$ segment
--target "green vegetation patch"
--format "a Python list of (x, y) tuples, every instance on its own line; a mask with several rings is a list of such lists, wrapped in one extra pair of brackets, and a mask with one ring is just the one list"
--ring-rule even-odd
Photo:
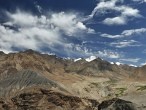
[(93, 82), (88, 85), (92, 88), (96, 88), (94, 87), (99, 88), (100, 86), (100, 84), (95, 82)]
[(99, 87), (99, 84), (97, 83), (93, 83), (95, 82), (91, 83), (93, 85), (97, 87)]
[(128, 88), (117, 88), (115, 89), (119, 92), (115, 94), (117, 97), (122, 96), (127, 89)]
[(137, 86), (137, 91), (142, 91), (146, 90), (146, 85), (142, 86)]
[(106, 81), (107, 84), (114, 85), (118, 82), (116, 79), (111, 79), (108, 81)]

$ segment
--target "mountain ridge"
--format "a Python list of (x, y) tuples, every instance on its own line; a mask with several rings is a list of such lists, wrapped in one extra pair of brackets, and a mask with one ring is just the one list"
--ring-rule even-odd
[[(84, 59), (79, 60), (75, 62), (73, 59), (66, 59), (60, 58), (54, 55), (41, 54), (41, 53), (31, 50), (21, 52), (5, 54), (1, 51), (0, 60), (0, 109), (5, 107), (9, 108), (6, 110), (19, 110), (28, 109), (32, 110), (37, 109), (41, 110), (47, 108), (42, 108), (43, 106), (49, 108), (46, 104), (50, 103), (50, 107), (55, 107), (52, 109), (62, 110), (71, 110), (72, 105), (75, 110), (96, 110), (101, 102), (103, 109), (105, 99), (106, 103), (116, 101), (112, 98), (122, 98), (117, 100), (115, 107), (119, 105), (119, 101), (122, 102), (124, 107), (138, 108), (134, 105), (142, 107), (142, 103), (146, 107), (146, 101), (144, 98), (146, 93), (145, 88), (146, 78), (145, 80), (146, 74), (146, 66), (140, 67), (134, 67), (126, 65), (121, 65), (111, 64), (110, 62), (102, 60), (101, 58), (97, 58), (89, 62)], [(39, 91), (43, 89), (45, 91), (53, 91), (52, 93), (48, 92), (45, 94)], [(79, 105), (74, 101), (71, 104), (72, 100), (78, 100), (80, 101)], [(48, 94), (52, 94), (55, 99), (52, 103), (52, 97)], [(133, 95), (135, 96), (137, 100), (133, 100)], [(110, 105), (106, 105), (106, 108), (110, 107), (112, 104)], [(59, 105), (62, 101), (63, 106)], [(10, 102), (11, 103), (11, 107), (8, 106)], [(34, 105), (40, 104), (40, 106), (36, 106)], [(124, 101), (125, 99), (131, 102)], [(91, 101), (93, 104), (92, 106)], [(87, 102), (87, 104), (84, 103)]]
[(135, 66), (137, 65), (123, 63), (117, 62), (112, 62), (108, 61), (96, 56), (91, 55), (91, 56), (83, 58), (84, 57), (74, 58), (64, 57), (60, 57), (54, 54), (45, 53), (41, 53), (41, 52), (30, 49), (22, 51), (9, 52), (7, 52), (5, 53), (4, 51), (0, 51), (0, 55), (10, 54), (19, 53), (24, 53), (33, 54), (31, 53), (42, 54), (52, 56), (53, 56), (60, 59), (69, 60), (76, 62), (81, 60), (85, 60), (86, 62), (90, 62), (94, 60), (99, 58), (100, 59), (108, 62), (112, 64), (121, 65), (125, 65), (135, 67), (142, 67), (146, 65), (146, 64), (139, 66)]
[[(88, 61), (85, 59), (83, 59), (83, 58), (77, 61), (75, 61), (72, 59), (66, 59), (58, 57), (55, 55), (42, 54), (36, 51), (34, 51), (30, 49), (22, 52), (5, 54), (2, 51), (1, 58), (5, 57), (6, 62), (7, 61), (3, 67), (7, 67), (8, 65), (13, 66), (10, 68), (14, 71), (16, 70), (14, 69), (21, 70), (21, 68), (25, 69), (29, 69), (29, 68), (40, 72), (42, 71), (46, 71), (50, 73), (58, 68), (63, 72), (74, 72), (78, 74), (82, 74), (87, 73), (86, 75), (97, 75), (97, 73), (102, 73), (104, 72), (105, 74), (110, 72), (112, 73), (119, 73), (120, 76), (121, 75), (126, 76), (131, 74), (133, 73), (135, 77), (138, 74), (140, 74), (140, 76), (145, 75), (145, 70), (146, 66), (138, 67), (130, 66), (126, 64), (117, 64), (115, 63), (111, 64), (111, 63), (100, 58), (95, 58), (95, 56), (93, 60)], [(46, 62), (47, 61), (49, 62)], [(14, 67), (16, 68), (13, 68)]]

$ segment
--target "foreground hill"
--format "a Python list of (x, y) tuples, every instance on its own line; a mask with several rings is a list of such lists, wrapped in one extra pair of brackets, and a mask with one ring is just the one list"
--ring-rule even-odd
[[(102, 110), (102, 108), (108, 110), (109, 104), (116, 110), (115, 106), (119, 107), (120, 106), (130, 108), (125, 110), (145, 109), (146, 103), (146, 66), (140, 67), (134, 67), (126, 65), (122, 65), (112, 64), (99, 58), (95, 59), (92, 61), (88, 62), (84, 59), (76, 61), (72, 60), (59, 58), (53, 55), (41, 54), (32, 50), (27, 50), (27, 51), (16, 53), (12, 53), (6, 54), (0, 51), (0, 98), (1, 96), (0, 104), (0, 108), (6, 110), (17, 110), (45, 110), (50, 109), (55, 110), (92, 110), (97, 109)], [(116, 102), (114, 107), (112, 104), (115, 101)], [(118, 103), (120, 102), (124, 103), (121, 105)], [(122, 99), (116, 99), (120, 97)], [(121, 107), (120, 110), (124, 110)]]

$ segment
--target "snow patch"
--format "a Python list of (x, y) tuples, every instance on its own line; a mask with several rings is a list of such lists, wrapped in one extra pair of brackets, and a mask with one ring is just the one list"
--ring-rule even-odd
[(77, 58), (79, 59), (74, 59), (74, 63), (75, 62), (82, 60), (82, 58)]
[(131, 64), (128, 66), (136, 67), (138, 66)]
[(141, 66), (145, 66), (146, 64), (146, 63), (142, 63)]
[(110, 62), (110, 64), (114, 64), (114, 62)]
[(96, 59), (98, 57), (94, 56), (89, 56), (91, 57), (84, 59), (88, 62), (90, 62)]
[(120, 65), (122, 64), (119, 62), (114, 63), (119, 66)]

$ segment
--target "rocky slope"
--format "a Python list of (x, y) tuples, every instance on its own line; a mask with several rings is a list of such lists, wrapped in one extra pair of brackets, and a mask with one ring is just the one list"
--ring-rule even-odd
[[(64, 59), (58, 57), (53, 55), (41, 54), (32, 50), (28, 50), (23, 52), (6, 54), (0, 51), (0, 109), (5, 110), (48, 110), (54, 110), (109, 110), (110, 107), (113, 110), (136, 110), (145, 109), (146, 103), (145, 97), (146, 91), (146, 66), (140, 67), (134, 67), (126, 65), (120, 65), (112, 64), (99, 58), (92, 60), (94, 61), (88, 62), (83, 59), (77, 61)], [(117, 99), (117, 97), (120, 98), (122, 99)], [(126, 99), (127, 101), (123, 101)]]
[(64, 93), (55, 92), (51, 90), (42, 89), (37, 87), (32, 87), (34, 88), (28, 88), (30, 89), (23, 90), (23, 92), (18, 93), (16, 96), (12, 97), (10, 101), (9, 102), (5, 101), (4, 103), (1, 98), (0, 106), (1, 104), (1, 109), (14, 110), (91, 110), (95, 108), (99, 104), (96, 100), (88, 99), (83, 99), (78, 97), (66, 95), (62, 94)]
[(36, 87), (38, 88), (33, 87), (26, 90), (23, 90), (23, 92), (18, 93), (17, 96), (11, 98), (11, 101), (7, 102), (7, 101), (0, 100), (0, 106), (1, 110), (133, 110), (142, 109), (135, 106), (134, 103), (115, 98), (110, 100), (104, 101), (100, 104), (95, 100), (92, 99), (80, 98), (79, 97), (66, 95), (62, 93), (51, 91), (53, 90), (47, 90), (43, 89)]
[[(98, 110), (136, 110), (139, 108), (136, 108), (136, 107), (132, 102), (126, 101), (119, 99), (115, 98), (113, 99), (104, 101), (98, 106)], [(139, 109), (141, 109), (140, 107)]]

